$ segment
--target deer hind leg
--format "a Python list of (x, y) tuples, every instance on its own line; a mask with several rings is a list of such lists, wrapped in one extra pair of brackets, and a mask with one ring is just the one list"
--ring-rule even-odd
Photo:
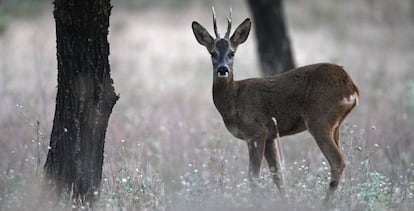
[(276, 144), (274, 139), (269, 139), (266, 141), (265, 150), (265, 155), (267, 162), (269, 166), (269, 169), (272, 175), (274, 183), (275, 183), (283, 197), (285, 196), (285, 190), (283, 184), (283, 174), (281, 170), (281, 157), (280, 150)]
[(340, 149), (340, 136), (341, 126), (341, 122), (336, 128), (335, 126), (333, 137), (334, 135), (334, 139), (336, 146), (337, 144), (338, 149)]
[(257, 188), (258, 183), (258, 179), (260, 175), (260, 172), (264, 154), (264, 144), (265, 146), (264, 140), (261, 136), (252, 140), (247, 141), (248, 148), (249, 154), (249, 175), (250, 185), (253, 192), (255, 192)]
[(353, 106), (349, 108), (347, 107), (346, 111), (344, 111), (342, 115), (341, 115), (337, 125), (334, 130), (334, 138), (335, 142), (339, 149), (340, 149), (340, 136), (342, 123), (347, 116), (352, 110), (355, 106), (354, 104)]
[(328, 161), (330, 165), (331, 169), (331, 179), (326, 197), (324, 202), (328, 202), (333, 194), (336, 190), (338, 186), (339, 181), (345, 166), (344, 160), (340, 151), (334, 139), (334, 130), (340, 131), (338, 127), (334, 128), (328, 125), (325, 125), (319, 121), (313, 124), (311, 123), (308, 124), (308, 129), (311, 134), (315, 139), (320, 149)]

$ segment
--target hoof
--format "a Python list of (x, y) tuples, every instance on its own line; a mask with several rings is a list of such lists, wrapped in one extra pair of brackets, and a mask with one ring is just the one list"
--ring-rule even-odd
[(338, 182), (336, 181), (331, 181), (329, 185), (331, 189), (332, 188), (336, 188), (338, 186)]

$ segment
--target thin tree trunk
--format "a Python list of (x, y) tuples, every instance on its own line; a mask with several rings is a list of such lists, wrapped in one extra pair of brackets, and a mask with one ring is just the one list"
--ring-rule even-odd
[(287, 31), (285, 24), (282, 4), (282, 0), (248, 0), (248, 3), (253, 16), (254, 23), (258, 46), (258, 51), (260, 59), (262, 74), (265, 76), (275, 75), (289, 70), (295, 67), (294, 59), (293, 58)]
[(54, 15), (56, 26), (58, 73), (58, 87), (54, 120), (50, 141), (50, 148), (44, 168), (45, 174), (45, 187), (59, 198), (63, 190), (73, 190), (73, 199), (83, 202), (93, 202), (99, 194), (102, 172), (105, 132), (112, 109), (119, 97), (115, 93), (112, 80), (110, 76), (110, 68), (108, 59), (109, 53), (109, 44), (107, 39), (111, 7), (110, 0), (55, 0)]

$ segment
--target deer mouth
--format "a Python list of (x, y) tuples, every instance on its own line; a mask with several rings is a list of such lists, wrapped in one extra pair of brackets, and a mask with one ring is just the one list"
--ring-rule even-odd
[(220, 78), (228, 78), (229, 76), (229, 71), (227, 70), (218, 70), (217, 72), (217, 76)]

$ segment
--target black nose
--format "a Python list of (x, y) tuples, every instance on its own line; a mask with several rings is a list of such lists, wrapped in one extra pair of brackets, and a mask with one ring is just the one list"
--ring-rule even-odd
[(217, 72), (221, 74), (224, 74), (229, 72), (228, 67), (224, 66), (220, 66), (217, 68)]

